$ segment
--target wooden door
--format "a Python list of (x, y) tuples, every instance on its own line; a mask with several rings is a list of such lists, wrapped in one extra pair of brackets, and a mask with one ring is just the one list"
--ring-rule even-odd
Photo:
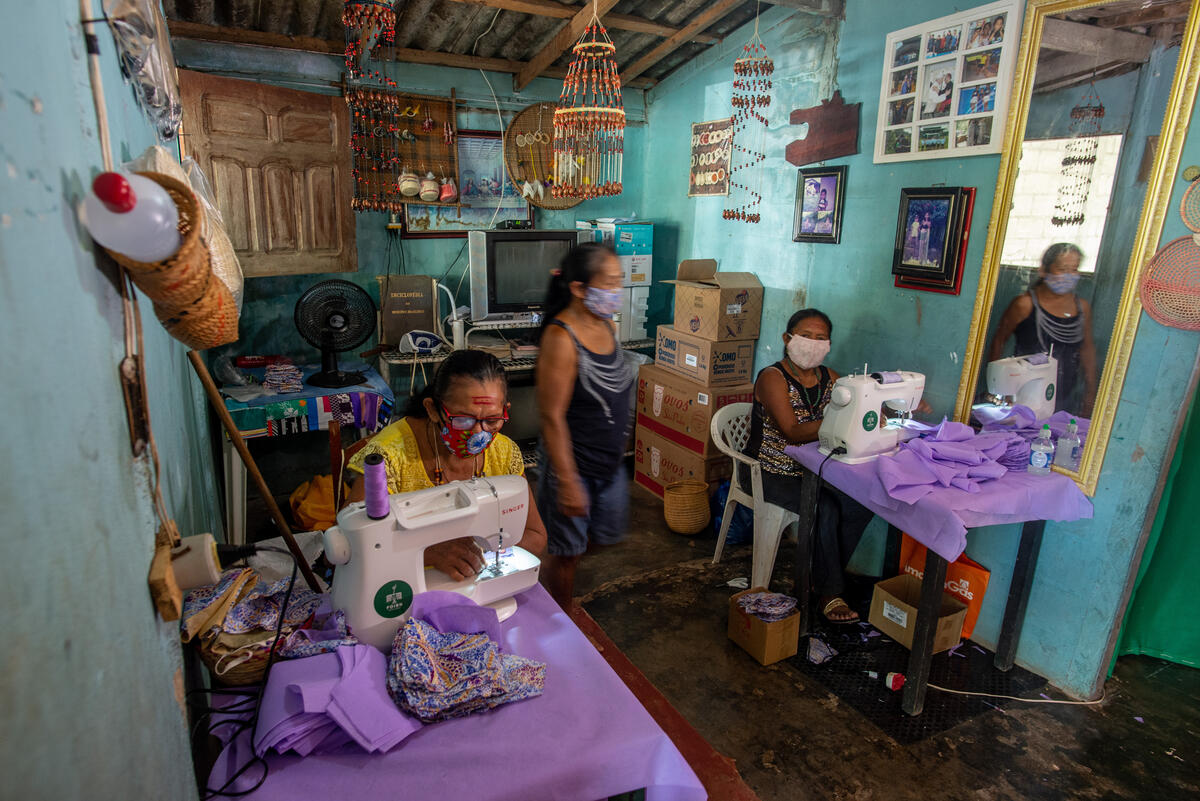
[(349, 205), (353, 194), (347, 108), (344, 99), (184, 70), (178, 71), (184, 107), (183, 152), (195, 158), (212, 183), (225, 226), (247, 277), (309, 273), (349, 272), (358, 270), (353, 213)]

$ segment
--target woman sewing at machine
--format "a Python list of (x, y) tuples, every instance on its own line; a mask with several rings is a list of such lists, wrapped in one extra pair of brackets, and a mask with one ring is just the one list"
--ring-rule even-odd
[[(786, 446), (816, 441), (837, 373), (821, 364), (830, 349), (832, 323), (826, 314), (813, 308), (794, 312), (783, 335), (786, 357), (762, 370), (756, 378), (750, 437), (744, 452), (760, 461), (765, 500), (800, 514), (800, 493), (801, 465), (783, 451)], [(819, 608), (830, 623), (852, 623), (860, 617), (843, 599), (845, 568), (873, 514), (837, 488), (825, 485), (819, 497), (817, 529), (813, 552), (812, 584), (819, 597)]]
[[(524, 459), (517, 444), (499, 432), (508, 417), (507, 384), (501, 363), (487, 351), (455, 350), (439, 367), (432, 381), (421, 394), (411, 396), (405, 417), (383, 429), (347, 463), (347, 467), (361, 474), (365, 457), (372, 453), (382, 454), (387, 471), (389, 493), (409, 492), (476, 476), (524, 475)], [(425, 553), (426, 565), (440, 570), (457, 581), (477, 575), (484, 565), (483, 552), (473, 539), (465, 537), (429, 547)], [(525, 531), (519, 545), (540, 558), (545, 547), (546, 531), (531, 494)], [(350, 500), (363, 500), (364, 482), (359, 480), (351, 487)]]
[(1030, 290), (1014, 298), (1002, 316), (992, 340), (988, 360), (993, 361), (1003, 358), (1007, 340), (1015, 335), (1014, 356), (1052, 351), (1058, 362), (1058, 409), (1076, 407), (1076, 399), (1072, 397), (1082, 368), (1084, 380), (1082, 397), (1077, 406), (1079, 417), (1091, 418), (1097, 384), (1097, 367), (1091, 320), (1092, 311), (1089, 303), (1074, 293), (1080, 278), (1079, 269), (1083, 252), (1072, 243), (1055, 243), (1044, 252), (1037, 280)]

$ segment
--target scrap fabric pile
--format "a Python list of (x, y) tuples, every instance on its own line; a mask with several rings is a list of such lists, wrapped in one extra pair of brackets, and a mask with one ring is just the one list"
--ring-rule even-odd
[(285, 394), (303, 391), (302, 373), (300, 369), (294, 365), (290, 364), (275, 363), (266, 366), (264, 384), (276, 394)]
[(794, 612), (797, 602), (796, 598), (779, 593), (759, 592), (743, 595), (738, 599), (738, 603), (742, 610), (766, 622), (773, 622), (781, 620), (789, 616)]
[(914, 503), (939, 487), (953, 487), (969, 492), (979, 492), (979, 482), (999, 478), (1011, 470), (1022, 470), (1028, 463), (1030, 443), (1019, 435), (1005, 431), (975, 433), (971, 427), (961, 423), (945, 421), (922, 437), (903, 443), (894, 455), (881, 457), (876, 461), (879, 479), (890, 497), (908, 503)]

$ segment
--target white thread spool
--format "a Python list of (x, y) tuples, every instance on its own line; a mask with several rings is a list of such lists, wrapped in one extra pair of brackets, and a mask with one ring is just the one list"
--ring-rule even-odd
[(221, 573), (218, 561), (215, 540), (210, 532), (182, 538), (180, 544), (172, 552), (172, 565), (178, 586), (184, 591), (216, 583), (220, 580)]

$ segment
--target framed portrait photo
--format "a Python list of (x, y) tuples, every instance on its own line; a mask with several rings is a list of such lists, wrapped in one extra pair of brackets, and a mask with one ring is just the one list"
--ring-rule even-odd
[(457, 137), (459, 206), (408, 204), (404, 205), (402, 235), (406, 238), (431, 238), (466, 237), (468, 231), (492, 228), (502, 221), (513, 220), (533, 221), (533, 208), (510, 178), (503, 162), (503, 142), (499, 131), (460, 130)]
[(1015, 0), (1001, 0), (897, 31), (887, 35), (877, 118), (874, 161), (878, 163), (999, 153), (1001, 147), (1019, 39), (1023, 4)]
[(793, 241), (832, 244), (840, 243), (844, 204), (847, 166), (798, 169), (793, 235)]
[(962, 187), (937, 187), (933, 188), (902, 188), (897, 226), (892, 273), (909, 279), (942, 284), (955, 284), (960, 269), (965, 240), (969, 201), (973, 200), (973, 189)]

